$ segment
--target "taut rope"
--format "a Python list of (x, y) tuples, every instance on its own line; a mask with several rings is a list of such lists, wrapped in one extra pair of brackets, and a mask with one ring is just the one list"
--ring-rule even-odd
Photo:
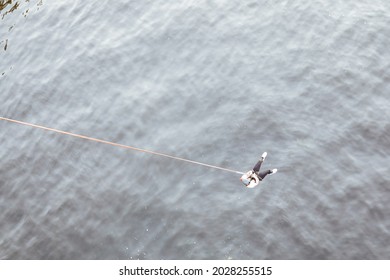
[(182, 161), (199, 165), (207, 167), (221, 170), (238, 174), (242, 175), (245, 173), (238, 171), (234, 170), (213, 165), (203, 163), (196, 161), (191, 160), (170, 155), (158, 152), (148, 150), (130, 146), (112, 142), (91, 137), (73, 133), (65, 131), (34, 124), (8, 118), (0, 117), (0, 121), (1, 120), (24, 125), (28, 126), (58, 133), (83, 139), (101, 143), (114, 146), (132, 150), (150, 154)]

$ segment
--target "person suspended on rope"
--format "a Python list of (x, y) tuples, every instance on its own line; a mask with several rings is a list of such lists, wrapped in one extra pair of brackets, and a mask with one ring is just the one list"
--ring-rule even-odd
[(254, 188), (256, 186), (269, 174), (275, 174), (277, 171), (277, 169), (271, 169), (264, 171), (260, 172), (260, 170), (261, 166), (265, 159), (267, 155), (267, 152), (264, 152), (259, 160), (253, 168), (253, 169), (242, 175), (240, 179), (246, 187), (250, 188)]

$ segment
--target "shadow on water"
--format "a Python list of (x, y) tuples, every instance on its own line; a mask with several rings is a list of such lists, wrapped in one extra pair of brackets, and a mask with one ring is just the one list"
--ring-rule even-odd
[[(22, 11), (21, 14), (25, 19), (35, 7), (37, 12), (43, 4), (43, 0), (33, 1), (27, 0), (23, 1), (5, 0), (0, 0), (0, 16), (2, 21), (6, 21), (2, 26), (0, 30), (0, 50), (7, 51), (9, 48), (9, 43), (11, 35), (14, 30), (16, 26), (16, 18), (20, 15), (15, 12), (17, 11)], [(0, 69), (1, 73), (1, 76), (4, 76), (6, 72), (2, 69)], [(11, 14), (15, 15), (14, 18), (10, 18)], [(5, 67), (11, 69), (13, 67)]]

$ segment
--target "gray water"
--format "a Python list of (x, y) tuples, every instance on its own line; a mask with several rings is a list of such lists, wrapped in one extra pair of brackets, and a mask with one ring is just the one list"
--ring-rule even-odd
[(268, 176), (257, 188), (247, 189), (241, 183), (237, 174), (110, 146), (7, 122), (0, 120), (0, 259), (390, 259), (390, 99), (390, 2), (385, 0), (335, 1), (178, 1), (21, 1), (1, 1), (0, 52), (0, 116), (42, 125), (241, 171), (250, 170), (263, 152), (269, 152), (263, 168), (278, 168), (278, 173)]

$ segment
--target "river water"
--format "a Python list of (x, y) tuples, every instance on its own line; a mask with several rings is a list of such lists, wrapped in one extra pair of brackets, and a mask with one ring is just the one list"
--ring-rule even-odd
[(21, 1), (0, 1), (0, 116), (50, 127), (241, 171), (250, 170), (264, 151), (269, 152), (263, 168), (278, 168), (278, 173), (268, 176), (257, 188), (247, 189), (240, 183), (238, 174), (92, 142), (0, 120), (0, 259), (390, 259), (390, 95), (390, 2), (384, 0), (308, 1), (162, 1), (121, 0), (117, 1)]

